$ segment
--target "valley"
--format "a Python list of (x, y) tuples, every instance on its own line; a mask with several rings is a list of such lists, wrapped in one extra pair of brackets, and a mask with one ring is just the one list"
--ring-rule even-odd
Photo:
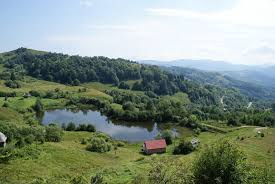
[[(0, 182), (5, 183), (72, 183), (76, 180), (80, 180), (87, 184), (93, 177), (102, 177), (105, 183), (147, 183), (152, 176), (147, 174), (155, 169), (152, 165), (163, 161), (183, 163), (191, 169), (199, 156), (203, 154), (204, 150), (222, 140), (228, 140), (246, 155), (247, 161), (260, 170), (267, 169), (270, 176), (270, 182), (275, 182), (275, 116), (271, 105), (262, 99), (253, 99), (240, 91), (217, 84), (202, 83), (183, 74), (167, 72), (156, 66), (146, 65), (141, 65), (131, 61), (96, 57), (91, 58), (43, 52), (21, 48), (17, 50), (1, 54), (0, 75), (0, 131), (7, 135), (9, 140), (5, 149), (1, 150), (0, 165)], [(171, 134), (172, 143), (167, 146), (166, 153), (154, 155), (145, 155), (140, 151), (143, 141), (163, 137), (168, 130)], [(175, 154), (175, 150), (183, 141), (189, 141), (195, 138), (200, 141), (199, 147), (186, 154)], [(92, 140), (106, 146), (96, 151), (88, 147), (93, 144)]]

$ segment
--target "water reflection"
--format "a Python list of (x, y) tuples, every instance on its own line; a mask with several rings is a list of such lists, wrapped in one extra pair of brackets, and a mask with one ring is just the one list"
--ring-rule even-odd
[(153, 139), (159, 134), (160, 128), (157, 123), (147, 122), (135, 122), (113, 121), (111, 120), (97, 111), (88, 110), (70, 109), (60, 109), (56, 110), (47, 111), (43, 114), (39, 114), (38, 118), (42, 119), (41, 120), (42, 124), (46, 125), (54, 122), (60, 124), (72, 122), (76, 124), (80, 124), (87, 123), (95, 125), (97, 131), (100, 131), (106, 133), (115, 139), (123, 140), (131, 142), (143, 141), (144, 140)]

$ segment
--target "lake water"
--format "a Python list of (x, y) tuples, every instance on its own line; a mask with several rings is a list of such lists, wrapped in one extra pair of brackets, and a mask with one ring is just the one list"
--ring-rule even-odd
[[(160, 126), (156, 123), (148, 122), (133, 122), (113, 121), (109, 119), (98, 111), (86, 110), (59, 109), (61, 110), (56, 110), (46, 111), (41, 117), (41, 121), (44, 126), (51, 123), (58, 123), (59, 125), (66, 124), (73, 121), (76, 125), (81, 124), (93, 124), (96, 128), (97, 131), (103, 132), (109, 135), (114, 139), (123, 140), (130, 142), (135, 142), (153, 139), (158, 135), (161, 130)], [(177, 130), (173, 129), (175, 135)]]

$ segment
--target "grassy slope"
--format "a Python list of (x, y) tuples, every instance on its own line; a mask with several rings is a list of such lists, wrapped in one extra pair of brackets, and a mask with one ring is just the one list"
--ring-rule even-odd
[[(153, 158), (169, 157), (172, 159), (180, 159), (190, 163), (196, 156), (200, 152), (198, 151), (186, 156), (173, 156), (172, 153), (173, 145), (169, 146), (168, 153), (162, 155), (150, 156), (144, 156), (139, 153), (141, 143), (139, 144), (126, 144), (126, 146), (118, 149), (116, 156), (114, 151), (107, 153), (92, 153), (85, 150), (85, 146), (80, 144), (80, 139), (89, 137), (89, 133), (83, 132), (66, 132), (63, 141), (59, 143), (46, 143), (40, 146), (43, 150), (43, 151), (39, 158), (34, 160), (24, 160), (20, 159), (12, 161), (11, 163), (0, 168), (0, 179), (7, 178), (8, 183), (16, 183), (19, 181), (23, 183), (31, 181), (38, 177), (46, 178), (57, 183), (68, 183), (71, 177), (79, 175), (82, 175), (88, 178), (95, 173), (104, 170), (105, 179), (110, 183), (128, 183), (135, 176), (139, 174), (146, 174), (148, 171), (150, 163)], [(213, 133), (202, 133), (199, 137), (202, 147), (213, 144), (214, 142), (223, 138), (229, 139), (239, 145), (242, 150), (248, 155), (248, 160), (261, 167), (266, 167), (265, 163), (272, 164), (267, 166), (272, 170), (273, 175), (275, 175), (275, 129), (271, 129), (265, 130), (265, 138), (255, 137), (256, 133), (255, 128), (250, 128), (245, 128), (225, 134)], [(239, 136), (245, 137), (243, 141), (235, 139)]]

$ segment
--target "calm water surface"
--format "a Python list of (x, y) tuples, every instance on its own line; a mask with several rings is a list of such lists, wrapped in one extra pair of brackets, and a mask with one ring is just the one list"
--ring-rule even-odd
[[(154, 139), (158, 135), (161, 130), (160, 126), (156, 123), (148, 122), (134, 122), (112, 121), (98, 111), (86, 110), (77, 110), (65, 109), (56, 110), (46, 111), (41, 117), (41, 121), (44, 126), (51, 123), (57, 123), (61, 125), (64, 123), (66, 124), (70, 122), (74, 122), (76, 124), (93, 124), (96, 128), (97, 131), (103, 132), (111, 136), (112, 138), (132, 142), (145, 141), (143, 140)], [(176, 131), (174, 128), (173, 131), (176, 135)]]

